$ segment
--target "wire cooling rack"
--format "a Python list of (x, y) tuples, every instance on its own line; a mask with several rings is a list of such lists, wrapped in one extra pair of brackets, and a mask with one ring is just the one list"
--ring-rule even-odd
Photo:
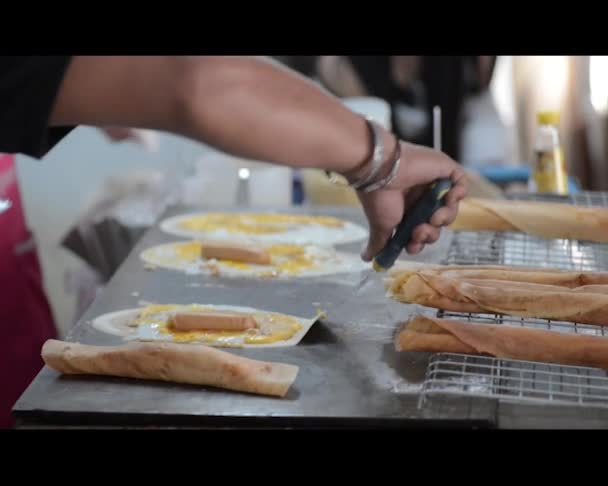
[[(608, 408), (608, 376), (604, 370), (592, 368), (448, 353), (433, 354), (430, 359), (421, 393), (421, 406), (432, 395), (463, 395), (540, 404), (555, 404), (600, 407)], [(597, 271), (608, 270), (608, 245), (572, 240), (547, 240), (521, 233), (469, 232), (456, 232), (444, 264), (477, 265), (487, 264), (560, 268), (566, 270)], [(576, 323), (485, 314), (464, 314), (439, 311), (438, 317), (480, 323), (495, 324), (545, 329), (557, 332), (585, 334), (608, 337), (608, 328)], [(584, 192), (565, 197), (533, 194), (521, 194), (512, 197), (517, 199), (562, 202), (578, 205), (608, 207), (608, 193)]]

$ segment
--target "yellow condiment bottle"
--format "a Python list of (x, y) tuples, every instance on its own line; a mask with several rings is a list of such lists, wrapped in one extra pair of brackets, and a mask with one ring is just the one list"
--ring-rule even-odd
[(559, 112), (549, 111), (545, 111), (537, 113), (537, 119), (538, 125), (534, 149), (535, 153), (533, 176), (537, 192), (543, 193), (568, 194), (567, 174), (558, 129), (560, 118)]

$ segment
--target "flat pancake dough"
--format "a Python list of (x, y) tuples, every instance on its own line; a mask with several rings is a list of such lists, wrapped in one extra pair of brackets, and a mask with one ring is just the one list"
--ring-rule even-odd
[(405, 270), (392, 272), (386, 282), (390, 296), (402, 302), (416, 304), (448, 311), (471, 313), (493, 313), (533, 318), (541, 318), (597, 325), (608, 325), (608, 286), (605, 272), (540, 272), (510, 271), (509, 267), (467, 269), (457, 268), (447, 270), (449, 266), (438, 269), (432, 265), (427, 269), (419, 266), (420, 270)]
[[(261, 310), (248, 307), (225, 305), (210, 305), (190, 304), (176, 306), (172, 309), (160, 311), (158, 315), (169, 317), (170, 313), (176, 310), (185, 311), (202, 310), (236, 312), (253, 315), (260, 329), (269, 331), (274, 330), (272, 339), (282, 337), (274, 342), (261, 342), (257, 343), (247, 342), (246, 337), (260, 335), (252, 331), (189, 331), (185, 332), (175, 331), (168, 333), (165, 324), (158, 324), (159, 319), (153, 317), (136, 326), (131, 325), (145, 307), (123, 310), (105, 314), (98, 317), (91, 322), (92, 326), (99, 331), (121, 337), (126, 341), (151, 341), (197, 343), (215, 347), (258, 348), (269, 348), (294, 346), (298, 344), (314, 324), (323, 314), (319, 313), (312, 318), (306, 318), (280, 313)], [(158, 307), (168, 307), (173, 305), (151, 304)]]
[(368, 236), (368, 231), (363, 227), (349, 221), (327, 216), (314, 216), (279, 213), (192, 213), (169, 218), (161, 222), (160, 227), (164, 232), (178, 236), (193, 239), (229, 239), (235, 241), (249, 240), (258, 242), (273, 243), (313, 244), (323, 246), (329, 246), (364, 241)]
[(504, 324), (497, 325), (432, 318), (424, 316), (416, 316), (404, 325), (397, 335), (395, 341), (396, 351), (445, 352), (493, 356), (499, 358), (512, 359), (608, 369), (608, 337), (566, 333), (547, 330), (512, 326)]
[(95, 346), (50, 339), (44, 343), (41, 354), (45, 364), (59, 373), (73, 375), (97, 375), (160, 381), (209, 386), (262, 395), (284, 397), (295, 380), (300, 369), (295, 365), (254, 360), (209, 347), (170, 343), (150, 343), (134, 342), (116, 346)]
[(224, 277), (275, 278), (279, 279), (313, 277), (345, 273), (359, 272), (370, 267), (369, 263), (362, 262), (358, 255), (337, 252), (331, 248), (327, 248), (311, 245), (299, 245), (285, 244), (265, 245), (272, 257), (272, 264), (266, 265), (212, 259), (204, 260), (201, 256), (201, 241), (181, 241), (155, 246), (145, 250), (139, 255), (145, 264), (175, 270), (194, 275), (199, 274)]
[(479, 231), (494, 231), (499, 232), (512, 231), (525, 233), (548, 239), (565, 239), (589, 241), (603, 243), (608, 243), (608, 209), (599, 207), (584, 207), (568, 204), (530, 201), (502, 200), (467, 198), (460, 203), (458, 216), (450, 227), (454, 230)]

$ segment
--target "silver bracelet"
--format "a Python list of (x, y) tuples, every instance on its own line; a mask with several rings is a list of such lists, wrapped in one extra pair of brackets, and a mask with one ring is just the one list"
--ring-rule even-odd
[(360, 191), (367, 193), (369, 193), (388, 186), (393, 182), (397, 175), (400, 166), (401, 160), (401, 144), (398, 139), (394, 162), (390, 172), (385, 178), (362, 187)]
[(382, 166), (384, 161), (385, 148), (382, 136), (381, 126), (371, 118), (367, 117), (365, 119), (372, 133), (373, 143), (374, 148), (371, 161), (372, 165), (371, 170), (367, 176), (362, 180), (349, 184), (353, 189), (358, 190), (370, 183), (376, 177)]

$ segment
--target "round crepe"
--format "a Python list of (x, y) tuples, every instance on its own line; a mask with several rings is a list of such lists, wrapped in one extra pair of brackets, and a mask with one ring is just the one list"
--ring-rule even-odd
[(365, 228), (349, 221), (327, 216), (314, 216), (293, 214), (244, 212), (211, 212), (207, 213), (193, 213), (171, 217), (161, 222), (160, 227), (164, 232), (178, 236), (195, 239), (229, 239), (235, 241), (245, 240), (271, 243), (317, 244), (323, 246), (330, 246), (361, 241), (367, 238), (368, 232)]
[(252, 315), (260, 328), (273, 329), (279, 329), (273, 322), (284, 320), (299, 327), (292, 336), (269, 343), (246, 343), (244, 337), (248, 331), (234, 332), (207, 332), (203, 331), (185, 332), (167, 332), (165, 328), (157, 324), (158, 319), (153, 317), (149, 319), (140, 319), (140, 323), (135, 323), (142, 310), (149, 306), (116, 311), (99, 316), (92, 321), (93, 327), (102, 332), (122, 337), (127, 341), (152, 341), (198, 343), (216, 347), (260, 348), (292, 346), (297, 345), (322, 314), (317, 314), (311, 318), (305, 318), (282, 313), (273, 312), (240, 306), (200, 304), (179, 305), (177, 309), (165, 313), (168, 318), (169, 312), (182, 311), (205, 310), (237, 312)]
[(356, 255), (337, 252), (331, 248), (325, 248), (313, 245), (263, 245), (272, 256), (272, 264), (264, 265), (211, 259), (206, 260), (201, 257), (201, 242), (195, 241), (181, 241), (156, 246), (146, 249), (139, 256), (146, 264), (181, 271), (188, 274), (202, 274), (226, 277), (267, 278), (297, 278), (319, 276), (343, 273), (359, 272), (369, 266)]

